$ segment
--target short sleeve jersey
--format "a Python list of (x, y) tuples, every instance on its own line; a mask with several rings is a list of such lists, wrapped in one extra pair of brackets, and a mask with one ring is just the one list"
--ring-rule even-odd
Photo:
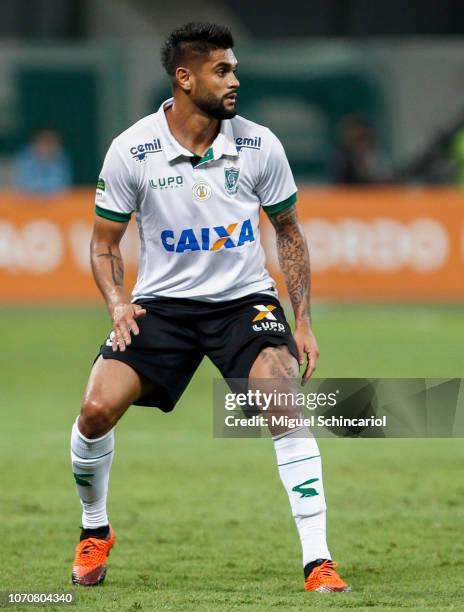
[(138, 278), (132, 294), (133, 300), (158, 297), (187, 298), (211, 302), (232, 300), (257, 292), (276, 294), (275, 283), (266, 270), (264, 253), (260, 243), (259, 213), (261, 207), (272, 215), (296, 203), (296, 186), (282, 144), (269, 129), (238, 116), (221, 122), (220, 130), (212, 145), (201, 159), (183, 147), (171, 135), (164, 110), (173, 100), (168, 100), (160, 107), (159, 111), (142, 119), (114, 139), (107, 153), (97, 186), (96, 214), (118, 222), (128, 222), (133, 212), (137, 219), (141, 244)]

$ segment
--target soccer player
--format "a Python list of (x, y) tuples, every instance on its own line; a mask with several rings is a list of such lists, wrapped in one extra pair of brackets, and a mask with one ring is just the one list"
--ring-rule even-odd
[[(190, 23), (172, 32), (162, 48), (162, 63), (172, 83), (173, 97), (162, 104), (159, 110), (134, 124), (111, 142), (97, 186), (95, 223), (91, 244), (91, 260), (94, 276), (112, 317), (112, 330), (92, 368), (79, 417), (72, 428), (71, 445), (72, 467), (83, 509), (82, 529), (71, 576), (74, 584), (95, 585), (105, 580), (107, 556), (116, 539), (105, 508), (110, 470), (113, 457), (115, 424), (131, 404), (154, 406), (168, 413), (173, 409), (205, 354), (226, 378), (263, 380), (279, 378), (291, 389), (300, 366), (304, 366), (303, 383), (315, 369), (319, 349), (311, 328), (309, 296), (309, 254), (296, 214), (296, 187), (282, 145), (270, 130), (237, 115), (237, 62), (229, 29), (214, 24)], [(325, 592), (350, 589), (337, 573), (326, 543), (326, 512), (319, 447), (313, 436), (305, 429), (289, 430), (282, 428), (272, 431), (280, 477), (287, 492), (302, 545), (305, 590)], [(275, 284), (265, 268), (259, 228), (260, 207), (267, 213), (276, 231), (277, 249), (295, 316), (295, 331), (292, 335), (276, 293)], [(141, 243), (138, 278), (130, 301), (123, 288), (124, 270), (119, 245), (132, 213), (136, 214)]]

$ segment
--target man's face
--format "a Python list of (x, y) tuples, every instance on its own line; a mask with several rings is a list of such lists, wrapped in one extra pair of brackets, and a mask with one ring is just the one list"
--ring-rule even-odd
[(219, 120), (232, 118), (237, 114), (236, 101), (239, 82), (235, 75), (238, 63), (232, 49), (218, 49), (210, 52), (208, 56), (199, 60), (192, 69), (192, 87), (190, 95), (192, 101), (202, 112), (211, 117)]

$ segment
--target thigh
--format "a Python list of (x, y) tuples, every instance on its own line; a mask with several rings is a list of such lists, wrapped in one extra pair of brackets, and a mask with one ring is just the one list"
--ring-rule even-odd
[[(290, 398), (288, 404), (284, 406), (273, 404), (268, 412), (277, 417), (281, 413), (290, 417), (296, 416), (295, 404), (290, 396), (297, 392), (298, 366), (296, 345), (284, 312), (278, 300), (270, 295), (255, 294), (226, 305), (218, 310), (202, 327), (206, 353), (216, 365), (234, 393), (240, 393), (253, 390), (274, 395), (274, 391), (281, 393)], [(260, 408), (255, 404), (242, 408), (247, 417), (259, 414)], [(276, 435), (289, 429), (285, 426), (273, 426), (273, 419), (269, 419), (271, 434)]]
[(187, 386), (203, 357), (190, 317), (183, 316), (183, 311), (174, 300), (166, 303), (154, 301), (142, 304), (147, 311), (146, 315), (138, 319), (139, 334), (132, 337), (132, 341), (125, 351), (113, 351), (111, 345), (111, 335), (100, 349), (100, 353), (104, 360), (110, 362), (116, 361), (130, 367), (140, 376), (150, 381), (151, 385), (147, 391), (143, 389), (133, 404), (157, 407), (166, 412), (171, 411)]
[(283, 345), (276, 347), (266, 347), (262, 349), (256, 358), (250, 370), (249, 379), (279, 379), (285, 380), (289, 379), (292, 381), (298, 378), (299, 370), (298, 363), (294, 355), (291, 354), (287, 346)]
[(143, 395), (151, 390), (153, 384), (149, 380), (142, 376), (127, 364), (117, 360), (105, 359), (100, 355), (95, 362), (92, 368), (84, 396), (84, 402), (91, 400), (97, 400), (102, 403), (109, 406), (114, 406), (114, 412), (122, 414), (126, 409)]
[(93, 437), (101, 435), (113, 428), (129, 406), (139, 399), (144, 393), (148, 393), (152, 387), (152, 383), (140, 375), (127, 364), (114, 360), (106, 360), (100, 355), (93, 365), (83, 399), (79, 423), (81, 432), (87, 437)]
[[(270, 432), (273, 436), (281, 434), (295, 428), (296, 419), (301, 419), (303, 416), (302, 411), (296, 400), (299, 389), (298, 375), (299, 369), (297, 360), (290, 352), (286, 346), (266, 347), (260, 352), (252, 366), (247, 388), (255, 392), (259, 391), (275, 399), (271, 402), (266, 411), (267, 420)], [(259, 409), (254, 413), (260, 413)]]

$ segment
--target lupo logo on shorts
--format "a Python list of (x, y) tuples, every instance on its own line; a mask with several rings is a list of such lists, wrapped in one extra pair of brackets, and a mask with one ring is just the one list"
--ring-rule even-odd
[(241, 225), (239, 230), (239, 223), (232, 223), (227, 226), (216, 226), (211, 228), (205, 227), (196, 230), (189, 228), (182, 230), (177, 241), (174, 231), (169, 229), (163, 230), (160, 235), (162, 243), (166, 251), (170, 252), (183, 253), (187, 251), (217, 251), (223, 248), (228, 249), (242, 246), (246, 243), (255, 241), (251, 220), (247, 219)]
[(162, 151), (160, 140), (159, 138), (156, 138), (151, 141), (134, 146), (129, 149), (133, 159), (136, 159), (141, 162), (145, 160), (147, 154), (157, 153)]
[(278, 307), (275, 305), (255, 305), (254, 308), (259, 311), (257, 315), (253, 318), (253, 331), (276, 331), (283, 332), (285, 331), (285, 327), (282, 323), (278, 322), (275, 316), (272, 312)]

